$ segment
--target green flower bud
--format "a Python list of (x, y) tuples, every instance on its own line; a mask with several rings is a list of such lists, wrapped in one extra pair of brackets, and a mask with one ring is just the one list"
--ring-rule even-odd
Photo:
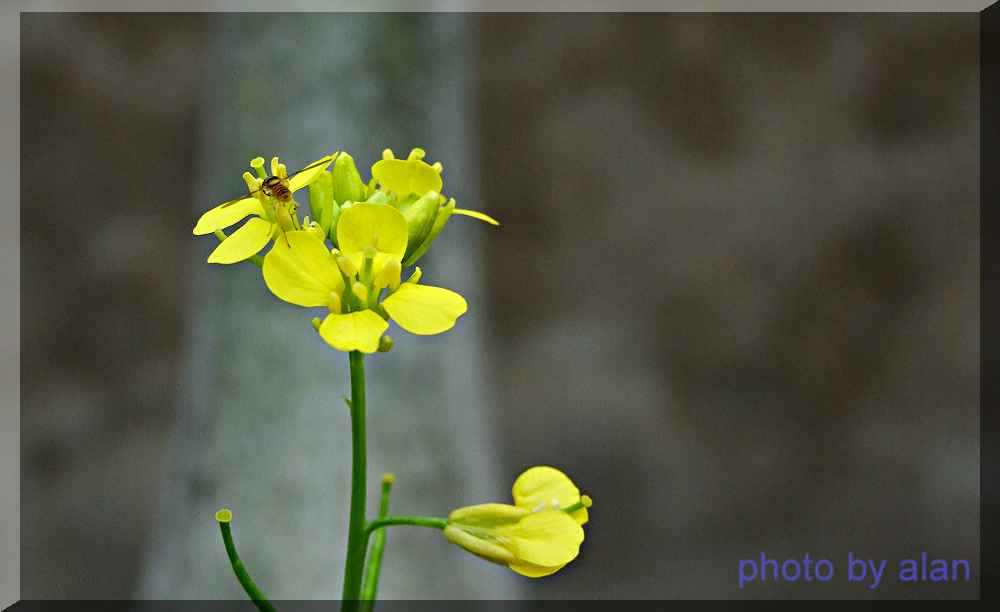
[(345, 152), (339, 155), (334, 163), (332, 171), (333, 197), (336, 202), (342, 204), (347, 201), (365, 201), (365, 186), (362, 181), (353, 159), (350, 155)]
[[(334, 198), (333, 179), (331, 173), (323, 172), (308, 186), (309, 192), (309, 204), (312, 219), (317, 222), (326, 235), (331, 235), (330, 228), (335, 227), (332, 223), (335, 216), (339, 215), (339, 207)], [(335, 245), (335, 236), (333, 236)]]
[(411, 197), (397, 206), (408, 223), (408, 238), (407, 249), (403, 259), (406, 260), (423, 245), (433, 228), (440, 206), (444, 202), (444, 198), (435, 191), (429, 191), (421, 197)]
[[(407, 253), (404, 258), (403, 267), (407, 267), (412, 265), (423, 256), (430, 247), (432, 243), (441, 232), (455, 209), (455, 200), (452, 198), (438, 208), (432, 227), (422, 242), (411, 252), (408, 244)], [(442, 202), (443, 196), (437, 201)]]
[[(379, 340), (378, 351), (383, 353), (388, 352), (394, 347), (394, 343), (391, 337), (387, 335), (383, 335)], [(386, 476), (392, 476), (387, 474), (383, 478), (384, 482)]]

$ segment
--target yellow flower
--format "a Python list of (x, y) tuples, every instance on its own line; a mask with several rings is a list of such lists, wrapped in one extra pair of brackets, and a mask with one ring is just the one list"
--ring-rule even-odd
[(448, 331), (468, 308), (462, 295), (446, 289), (418, 284), (421, 273), (418, 267), (406, 282), (401, 282), (401, 260), (407, 245), (407, 224), (401, 213), (389, 204), (357, 203), (342, 208), (336, 228), (339, 250), (330, 251), (322, 241), (308, 231), (293, 231), (286, 234), (287, 241), (279, 239), (264, 259), (263, 275), (268, 288), (280, 299), (304, 307), (328, 307), (329, 313), (319, 326), (319, 335), (336, 350), (371, 353), (378, 350), (380, 338), (388, 327), (387, 319), (391, 318), (405, 330), (418, 335), (432, 335)]
[[(193, 230), (194, 235), (221, 234), (221, 230), (251, 216), (249, 220), (234, 233), (224, 238), (208, 258), (208, 263), (231, 264), (246, 260), (263, 249), (271, 239), (282, 233), (301, 228), (295, 213), (296, 204), (292, 198), (284, 202), (270, 190), (263, 188), (265, 180), (269, 178), (263, 171), (264, 159), (259, 157), (249, 162), (260, 176), (256, 177), (244, 171), (243, 178), (251, 195), (233, 202), (226, 202), (204, 213)], [(286, 166), (275, 157), (271, 161), (271, 176), (278, 178), (290, 194), (307, 186), (318, 178), (333, 159), (333, 155), (328, 155), (306, 166), (307, 170), (298, 172), (289, 179)]]
[(427, 250), (453, 214), (468, 216), (496, 226), (500, 223), (488, 215), (477, 211), (457, 208), (454, 198), (450, 199), (441, 194), (443, 165), (439, 162), (430, 165), (424, 161), (425, 151), (419, 148), (413, 148), (405, 160), (396, 159), (391, 149), (383, 150), (383, 159), (372, 165), (372, 177), (381, 190), (392, 195), (395, 206), (401, 210), (408, 223), (410, 238), (403, 262), (405, 266), (413, 265)]
[(552, 467), (538, 466), (529, 469), (519, 476), (512, 488), (515, 505), (492, 503), (463, 507), (451, 513), (444, 534), (448, 540), (489, 561), (505, 565), (518, 574), (534, 578), (546, 576), (556, 572), (577, 557), (584, 535), (582, 527), (588, 520), (587, 508), (592, 504), (589, 497), (580, 495), (579, 490), (565, 474)]

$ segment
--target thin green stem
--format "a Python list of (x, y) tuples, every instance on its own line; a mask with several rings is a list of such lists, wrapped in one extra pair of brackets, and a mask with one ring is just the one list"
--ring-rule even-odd
[[(363, 582), (361, 612), (371, 612), (376, 594), (386, 539), (386, 530), (379, 530), (375, 535), (368, 560)], [(378, 518), (383, 518), (388, 515), (391, 491), (394, 480), (393, 474), (383, 474), (380, 503)], [(371, 535), (366, 531), (366, 539)]]
[(216, 514), (226, 550), (234, 572), (238, 580), (248, 596), (254, 603), (260, 612), (277, 612), (252, 579), (238, 555), (233, 539), (231, 529), (231, 521), (232, 515), (229, 510), (223, 509)]
[(367, 539), (365, 534), (366, 478), (365, 390), (364, 357), (360, 351), (353, 351), (349, 354), (351, 389), (352, 468), (348, 537), (341, 610), (345, 612), (354, 612), (357, 608), (357, 602), (361, 590)]
[(369, 523), (365, 530), (366, 534), (371, 535), (374, 531), (388, 526), (401, 525), (419, 526), (432, 528), (443, 529), (448, 526), (448, 520), (444, 518), (417, 516), (385, 516)]

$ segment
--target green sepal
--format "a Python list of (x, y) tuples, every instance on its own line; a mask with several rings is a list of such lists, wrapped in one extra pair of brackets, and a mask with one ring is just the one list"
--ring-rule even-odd
[(406, 256), (402, 267), (407, 267), (416, 263), (426, 252), (430, 247), (432, 243), (441, 232), (452, 214), (455, 207), (455, 200), (452, 198), (439, 208), (434, 220), (434, 223), (426, 238), (416, 250)]
[(440, 205), (444, 203), (444, 198), (434, 191), (429, 191), (421, 197), (411, 196), (396, 205), (408, 223), (408, 238), (407, 249), (403, 259), (406, 260), (422, 245), (432, 230)]
[(341, 204), (348, 201), (365, 201), (365, 187), (352, 157), (346, 153), (341, 153), (335, 161), (331, 172), (333, 200)]

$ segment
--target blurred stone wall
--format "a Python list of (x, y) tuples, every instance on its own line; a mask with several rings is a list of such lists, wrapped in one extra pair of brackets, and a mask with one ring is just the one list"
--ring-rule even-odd
[(190, 231), (197, 103), (203, 75), (208, 16), (191, 15), (84, 14), (21, 13), (21, 289), (21, 485), (21, 598), (125, 598), (133, 592), (159, 491), (163, 447), (175, 421), (189, 275), (181, 273), (191, 257)]
[(528, 584), (530, 597), (975, 596), (976, 585), (904, 586), (893, 582), (871, 592), (838, 578), (828, 585), (768, 585), (738, 590), (737, 561), (765, 552), (772, 557), (828, 556), (842, 569), (848, 551), (895, 561), (921, 552), (977, 560), (979, 527), (978, 96), (978, 24), (976, 15), (485, 15), (478, 22), (484, 208), (504, 220), (503, 231), (485, 243), (495, 312), (496, 378), (510, 472), (541, 461), (565, 467), (596, 500), (582, 558), (556, 577)]

